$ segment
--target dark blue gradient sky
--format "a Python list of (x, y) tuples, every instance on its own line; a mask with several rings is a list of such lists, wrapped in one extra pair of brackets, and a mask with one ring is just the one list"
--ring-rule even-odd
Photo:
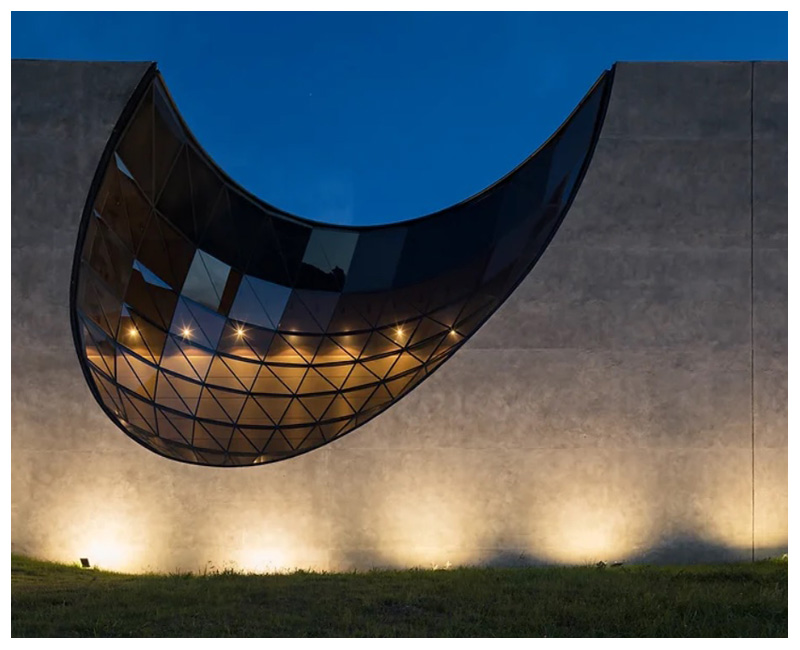
[(156, 60), (189, 127), (217, 163), (245, 188), (280, 208), (314, 219), (355, 224), (379, 223), (416, 217), (447, 206), (483, 189), (527, 157), (558, 127), (604, 69), (619, 60), (764, 60), (788, 58), (788, 15), (784, 13), (282, 13), (244, 14), (12, 13), (12, 57), (87, 60)]

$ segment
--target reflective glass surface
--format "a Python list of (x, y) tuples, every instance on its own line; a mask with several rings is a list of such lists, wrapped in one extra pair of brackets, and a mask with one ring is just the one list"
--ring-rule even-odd
[(247, 195), (210, 161), (183, 124), (158, 74), (152, 74), (134, 96), (100, 166), (84, 215), (73, 274), (72, 314), (76, 345), (90, 388), (108, 415), (130, 436), (156, 453), (184, 462), (221, 466), (257, 465), (291, 457), (333, 441), (372, 419), (414, 388), (452, 355), (502, 303), (538, 260), (567, 211), (592, 152), (604, 113), (611, 78), (605, 73), (568, 120), (543, 147), (509, 175), (475, 197), (434, 215), (383, 227), (349, 228), (319, 224), (287, 215)]

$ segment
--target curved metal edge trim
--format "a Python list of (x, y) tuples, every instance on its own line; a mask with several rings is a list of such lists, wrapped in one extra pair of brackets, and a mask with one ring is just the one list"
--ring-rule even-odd
[(124, 107), (111, 133), (99, 160), (89, 189), (79, 225), (71, 272), (69, 296), (69, 316), (74, 346), (83, 375), (92, 395), (110, 421), (130, 439), (137, 443), (145, 449), (169, 460), (176, 460), (190, 464), (198, 464), (180, 459), (175, 459), (147, 445), (129, 433), (119, 422), (118, 416), (110, 411), (101, 396), (82, 353), (81, 336), (77, 312), (77, 298), (78, 278), (81, 260), (81, 253), (90, 221), (94, 202), (101, 186), (106, 170), (129, 121), (158, 73), (157, 65), (154, 61), (144, 73)]
[(569, 114), (540, 146), (507, 173), (481, 190), (456, 203), (430, 213), (404, 220), (389, 223), (360, 226), (322, 222), (296, 215), (270, 204), (246, 189), (229, 175), (224, 170), (203, 147), (185, 121), (160, 72), (155, 72), (161, 87), (167, 98), (189, 141), (197, 151), (209, 164), (221, 178), (248, 200), (263, 208), (291, 221), (311, 227), (329, 228), (360, 233), (410, 225), (442, 214), (453, 209), (478, 200), (482, 198), (497, 186), (510, 178), (548, 146), (551, 141), (558, 137), (563, 130), (589, 99), (597, 87), (607, 78), (611, 82), (616, 65), (615, 63), (610, 70), (604, 70)]
[[(441, 213), (479, 198), (510, 177), (531, 160), (552, 140), (556, 138), (589, 99), (600, 83), (605, 83), (600, 109), (596, 117), (592, 141), (587, 152), (570, 196), (565, 204), (561, 216), (541, 252), (532, 262), (495, 309), (476, 326), (475, 333), (498, 311), (528, 275), (549, 246), (577, 196), (599, 140), (610, 100), (616, 68), (615, 63), (610, 70), (604, 71), (579, 103), (564, 121), (540, 147), (512, 170), (483, 190), (463, 201), (431, 214), (401, 222), (364, 227), (342, 226), (317, 222), (293, 216), (270, 205), (245, 190), (225, 173), (202, 148), (186, 125), (171, 96), (167, 96), (178, 118), (195, 146), (208, 160), (223, 178), (239, 189), (248, 199), (269, 210), (280, 212), (282, 216), (309, 225), (320, 227), (331, 227), (361, 232), (409, 224)], [(70, 288), (70, 319), (76, 352), (85, 378), (95, 399), (109, 418), (125, 435), (150, 452), (171, 461), (195, 466), (234, 469), (246, 467), (258, 467), (291, 460), (317, 450), (323, 445), (307, 449), (282, 458), (243, 465), (211, 465), (168, 455), (133, 436), (119, 423), (118, 417), (109, 410), (99, 394), (88, 366), (81, 353), (80, 335), (76, 307), (78, 270), (80, 266), (80, 246), (76, 246)], [(128, 121), (155, 77), (159, 79), (164, 90), (168, 92), (155, 63), (146, 72), (124, 109), (111, 134), (100, 160), (88, 193), (78, 233), (78, 242), (83, 242), (90, 218), (93, 205), (107, 166), (125, 130)], [(324, 443), (329, 444), (352, 433), (383, 413), (386, 409), (382, 410), (344, 434)], [(418, 389), (434, 372), (430, 372), (411, 389), (392, 402), (387, 408), (393, 407), (410, 393)], [(450, 348), (446, 358), (439, 365), (450, 359), (471, 337)]]

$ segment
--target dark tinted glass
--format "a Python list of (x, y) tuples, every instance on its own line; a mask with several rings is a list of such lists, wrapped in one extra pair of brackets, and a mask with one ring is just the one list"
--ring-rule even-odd
[(503, 301), (541, 255), (564, 216), (594, 142), (607, 96), (604, 82), (599, 84), (569, 122), (537, 153), (506, 178), (474, 198), (435, 215), (389, 227), (351, 229), (307, 223), (250, 198), (214, 166), (188, 134), (157, 77), (143, 91), (98, 174), (97, 190), (87, 204), (75, 273), (73, 304), (75, 342), (93, 392), (110, 417), (130, 436), (159, 454), (190, 463), (239, 466), (273, 462), (307, 451), (338, 438), (376, 416), (416, 386), (459, 348)]

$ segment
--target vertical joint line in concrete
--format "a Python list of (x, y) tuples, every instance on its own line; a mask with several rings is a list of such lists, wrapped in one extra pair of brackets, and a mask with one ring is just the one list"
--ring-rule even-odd
[(751, 62), (750, 89), (750, 268), (750, 301), (751, 305), (750, 316), (750, 361), (751, 437), (751, 561), (755, 561), (755, 427), (754, 404), (754, 275), (754, 71), (755, 61)]

